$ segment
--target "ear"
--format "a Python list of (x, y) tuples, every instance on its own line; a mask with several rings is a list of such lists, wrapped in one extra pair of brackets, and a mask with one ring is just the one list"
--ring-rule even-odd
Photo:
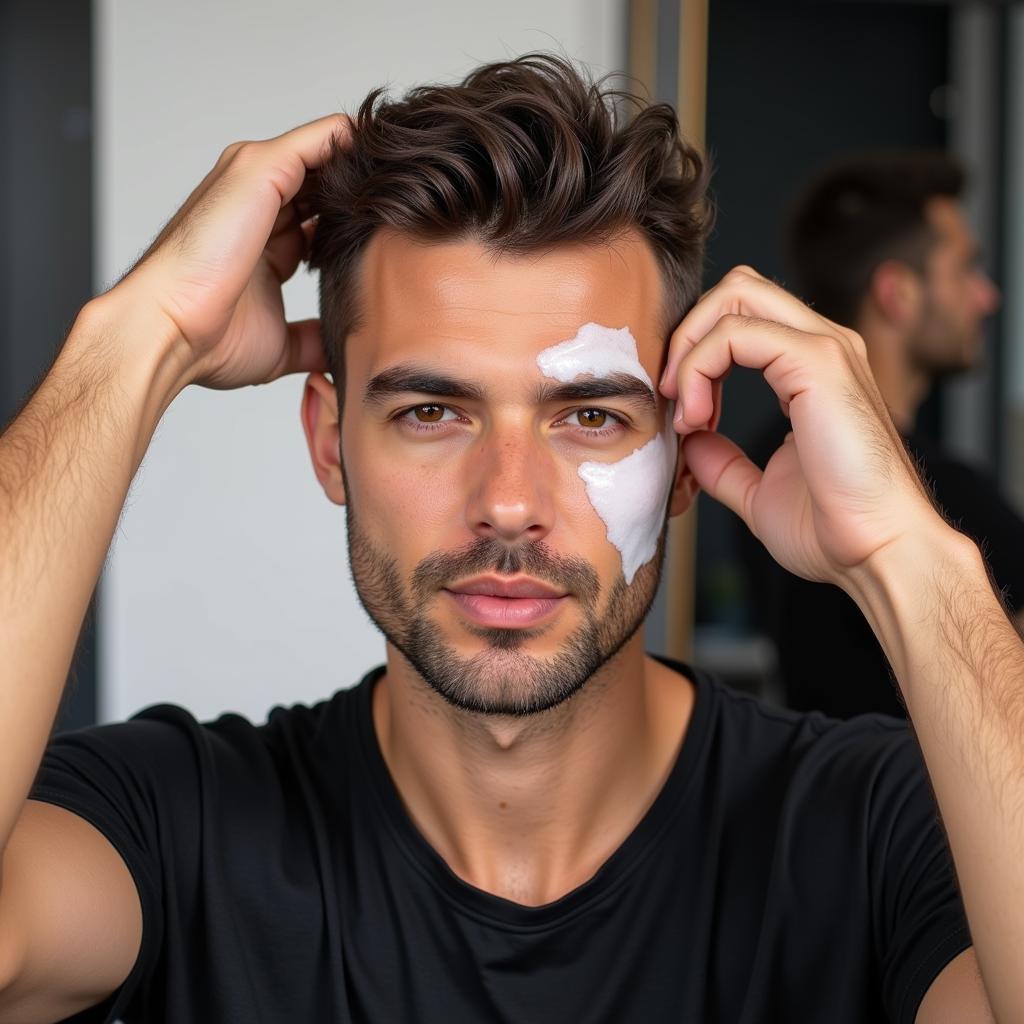
[(339, 505), (345, 505), (346, 499), (341, 464), (340, 439), (340, 428), (336, 390), (333, 382), (322, 373), (312, 373), (306, 379), (301, 408), (301, 418), (314, 471), (329, 500)]
[(869, 296), (880, 315), (895, 326), (904, 327), (914, 322), (919, 315), (923, 298), (923, 283), (918, 273), (907, 264), (897, 260), (886, 260), (873, 271), (869, 286)]
[(682, 447), (682, 438), (673, 431), (677, 446), (676, 457), (676, 465), (669, 505), (669, 516), (674, 517), (683, 513), (691, 506), (699, 492), (700, 487), (686, 463), (685, 456)]

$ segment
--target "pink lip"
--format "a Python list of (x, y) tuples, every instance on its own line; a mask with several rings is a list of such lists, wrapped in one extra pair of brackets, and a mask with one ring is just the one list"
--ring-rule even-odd
[(490, 576), (459, 583), (446, 591), (455, 601), (464, 615), (478, 625), (495, 628), (512, 628), (532, 626), (551, 614), (568, 596), (548, 585), (528, 578), (513, 580)]
[(531, 578), (512, 579), (495, 576), (483, 576), (464, 581), (447, 588), (452, 594), (478, 595), (520, 599), (526, 598), (553, 599), (564, 597), (565, 593), (548, 584)]
[(544, 598), (511, 598), (481, 594), (472, 594), (447, 591), (457, 604), (465, 617), (482, 626), (494, 628), (515, 628), (533, 626), (548, 616), (567, 599), (566, 597)]

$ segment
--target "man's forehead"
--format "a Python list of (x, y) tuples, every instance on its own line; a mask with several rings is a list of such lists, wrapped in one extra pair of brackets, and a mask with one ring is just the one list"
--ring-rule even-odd
[(363, 328), (357, 332), (372, 340), (374, 349), (467, 343), (530, 349), (571, 337), (583, 322), (629, 324), (640, 342), (658, 330), (663, 285), (653, 252), (637, 233), (601, 243), (561, 245), (537, 254), (507, 256), (490, 253), (475, 239), (427, 243), (393, 231), (381, 231), (368, 244), (362, 267), (360, 300)]

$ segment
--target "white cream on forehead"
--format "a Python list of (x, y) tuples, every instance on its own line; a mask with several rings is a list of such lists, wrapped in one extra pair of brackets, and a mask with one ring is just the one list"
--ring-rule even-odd
[(624, 373), (638, 378), (654, 391), (654, 386), (639, 360), (636, 342), (628, 328), (614, 329), (594, 323), (588, 323), (580, 327), (575, 337), (544, 350), (536, 358), (542, 373), (564, 383), (582, 375), (606, 377), (616, 373)]
[[(674, 447), (667, 443), (664, 434), (671, 431), (671, 423), (667, 419), (665, 428), (647, 443), (624, 458), (613, 463), (585, 462), (578, 467), (578, 474), (585, 483), (587, 496), (606, 528), (608, 539), (620, 553), (626, 583), (631, 584), (639, 568), (655, 556), (664, 518), (675, 462)], [(537, 356), (537, 363), (544, 375), (566, 383), (580, 376), (605, 377), (619, 372), (640, 379), (654, 392), (653, 384), (639, 360), (635, 340), (627, 327), (616, 329), (588, 322), (580, 328), (575, 337), (546, 349)]]

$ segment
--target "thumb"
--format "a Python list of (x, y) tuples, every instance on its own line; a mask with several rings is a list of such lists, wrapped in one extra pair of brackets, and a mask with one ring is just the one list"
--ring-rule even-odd
[(703, 490), (738, 515), (752, 529), (750, 513), (754, 496), (763, 476), (762, 472), (733, 441), (714, 431), (698, 431), (684, 437), (683, 450), (687, 465)]
[(315, 318), (287, 323), (287, 348), (283, 368), (280, 375), (295, 373), (327, 372), (328, 368), (324, 351), (320, 328), (320, 321)]

